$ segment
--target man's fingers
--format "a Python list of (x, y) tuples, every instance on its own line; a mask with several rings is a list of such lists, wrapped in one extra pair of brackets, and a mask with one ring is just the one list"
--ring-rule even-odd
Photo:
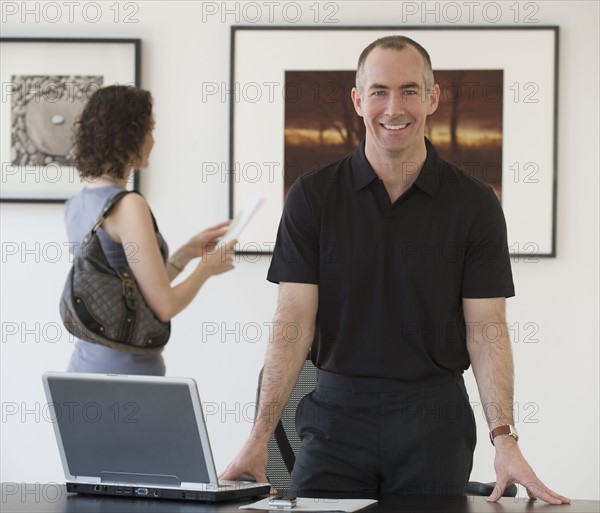
[(496, 502), (501, 498), (503, 494), (507, 484), (507, 480), (498, 480), (495, 486), (493, 491), (487, 499), (488, 502)]
[(219, 476), (219, 479), (226, 480), (235, 480), (240, 477), (244, 472), (240, 470), (240, 467), (233, 462), (231, 462)]
[(264, 483), (268, 483), (269, 481), (264, 470), (254, 472), (249, 470), (247, 471), (241, 471), (227, 467), (219, 476), (219, 480), (228, 480), (232, 481), (237, 480), (246, 476), (253, 478), (257, 482)]
[(570, 503), (570, 499), (566, 497), (560, 495), (554, 492), (546, 487), (540, 482), (531, 482), (524, 485), (530, 498), (534, 499), (538, 498), (550, 504), (566, 504)]
[(217, 477), (221, 480), (235, 480), (238, 476), (240, 474), (236, 474), (229, 466)]
[(561, 503), (565, 504), (569, 504), (571, 503), (571, 499), (567, 497), (561, 495), (554, 492), (552, 492), (553, 496), (554, 496), (561, 500)]

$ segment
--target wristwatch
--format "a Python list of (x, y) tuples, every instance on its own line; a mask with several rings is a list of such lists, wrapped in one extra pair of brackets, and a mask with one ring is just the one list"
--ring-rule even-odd
[(495, 428), (489, 433), (490, 440), (493, 446), (494, 444), (494, 439), (498, 436), (503, 435), (507, 435), (513, 437), (517, 442), (519, 439), (518, 432), (514, 426), (510, 425), (503, 425)]

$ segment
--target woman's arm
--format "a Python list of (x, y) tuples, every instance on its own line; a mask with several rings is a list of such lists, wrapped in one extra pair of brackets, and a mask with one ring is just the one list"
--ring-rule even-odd
[(173, 287), (169, 284), (172, 278), (166, 268), (159, 250), (150, 211), (146, 200), (138, 194), (128, 194), (117, 204), (102, 226), (115, 242), (120, 243), (126, 248), (127, 259), (142, 294), (148, 305), (161, 321), (167, 322), (189, 304), (209, 277), (226, 272), (233, 269), (233, 247), (237, 241), (232, 241), (226, 245), (220, 245), (204, 253), (196, 268), (185, 280)]

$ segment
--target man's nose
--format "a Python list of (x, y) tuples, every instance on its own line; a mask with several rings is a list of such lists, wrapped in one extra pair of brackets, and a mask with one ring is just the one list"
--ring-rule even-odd
[(388, 100), (386, 104), (386, 115), (393, 117), (397, 117), (403, 115), (405, 112), (406, 103), (402, 94), (397, 92), (391, 92), (388, 96)]

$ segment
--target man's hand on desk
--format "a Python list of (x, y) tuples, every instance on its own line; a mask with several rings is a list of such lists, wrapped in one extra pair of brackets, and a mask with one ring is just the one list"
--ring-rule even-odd
[(502, 436), (495, 439), (496, 454), (494, 463), (496, 474), (496, 487), (488, 499), (489, 502), (496, 502), (501, 498), (505, 488), (510, 483), (515, 483), (523, 485), (527, 490), (528, 495), (532, 499), (538, 498), (550, 504), (570, 504), (570, 499), (560, 495), (546, 487), (537, 476), (522, 454), (515, 440), (508, 436)]
[(248, 439), (238, 454), (219, 477), (219, 479), (226, 480), (235, 480), (243, 475), (248, 475), (253, 477), (258, 483), (269, 483), (266, 474), (266, 467), (268, 459), (268, 450), (266, 444)]

